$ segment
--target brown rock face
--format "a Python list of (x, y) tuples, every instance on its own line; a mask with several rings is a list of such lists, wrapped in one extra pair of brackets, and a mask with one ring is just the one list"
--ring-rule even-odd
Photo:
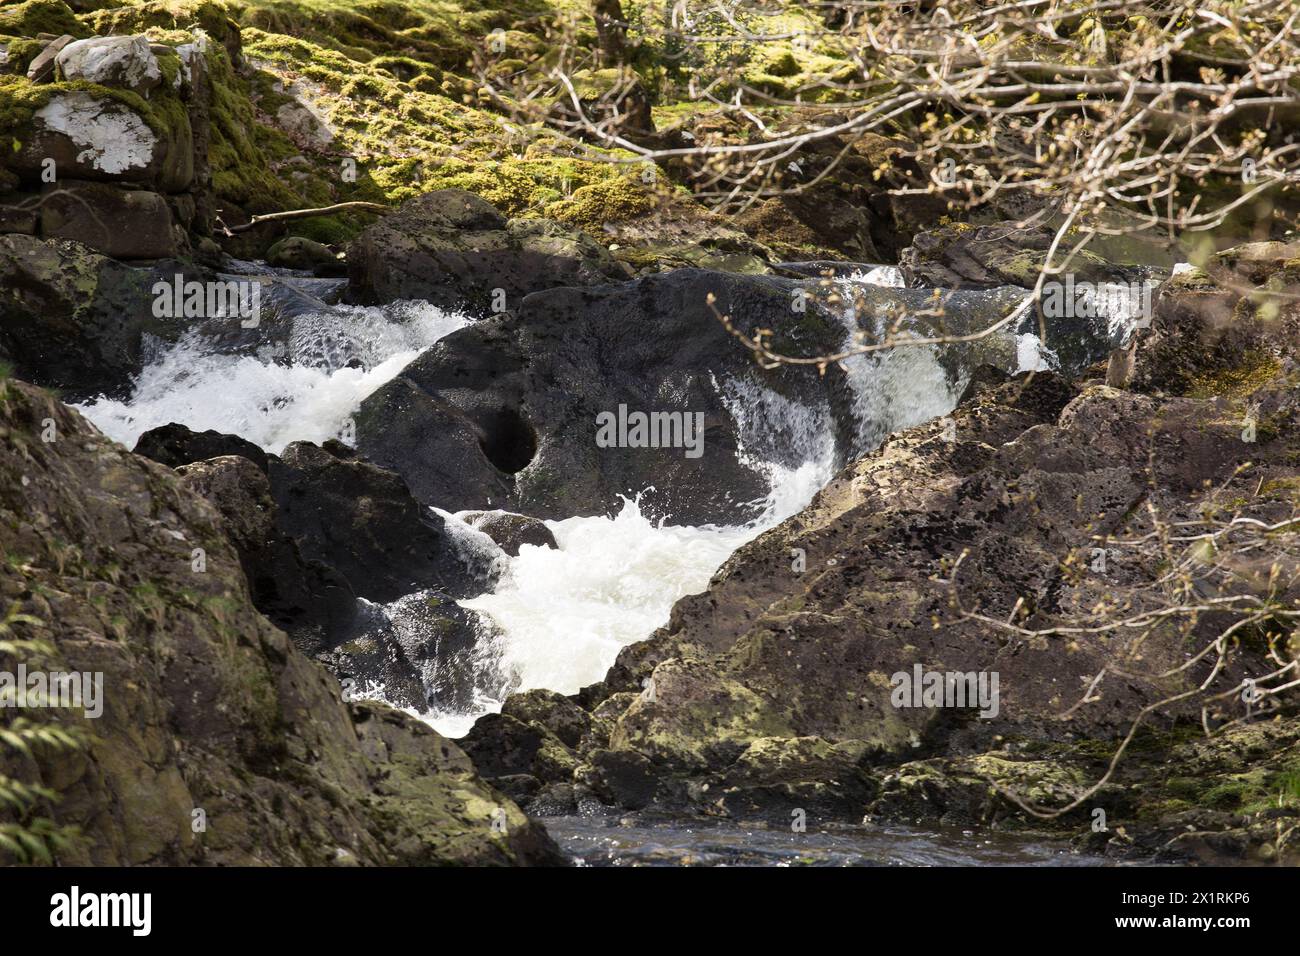
[[(1286, 713), (1286, 696), (1261, 702), (1241, 698), (1245, 679), (1281, 685), (1297, 650), (1288, 625), (1265, 623), (1271, 609), (1300, 607), (1300, 539), (1292, 530), (1247, 546), (1248, 528), (1288, 527), (1300, 484), (1295, 313), (1241, 302), (1232, 325), (1247, 369), (1200, 347), (1223, 334), (1218, 301), (1175, 284), (1157, 306), (1156, 323), (1136, 353), (1138, 382), (1166, 384), (1164, 395), (1123, 392), (1094, 381), (1072, 383), (1047, 373), (1013, 379), (979, 375), (951, 420), (908, 429), (848, 467), (801, 513), (740, 549), (719, 572), (706, 593), (683, 598), (666, 626), (648, 640), (625, 648), (603, 682), (562, 705), (578, 704), (592, 717), (573, 747), (583, 763), (575, 775), (604, 800), (630, 808), (690, 808), (710, 814), (789, 819), (791, 808), (815, 808), (820, 820), (885, 819), (987, 821), (1020, 812), (1004, 793), (1046, 809), (1065, 808), (1103, 774), (1136, 720), (1146, 742), (1123, 764), (1118, 783), (1064, 817), (1074, 826), (1091, 806), (1140, 815), (1146, 851), (1183, 828), (1171, 806), (1183, 804), (1210, 783), (1185, 784), (1181, 804), (1163, 790), (1167, 748), (1174, 747), (1208, 774), (1283, 772), (1295, 733), (1268, 736), (1254, 753), (1241, 722)], [(898, 695), (917, 672), (976, 676), (960, 695), (929, 702), (917, 692)], [(561, 703), (505, 706), (543, 737)], [(1240, 847), (1257, 845), (1271, 826), (1217, 817), (1212, 826), (1241, 827)], [(490, 727), (475, 727), (477, 751), (495, 752)], [(1232, 634), (1253, 634), (1215, 651), (1215, 638), (1240, 620)], [(545, 796), (568, 781), (550, 782), (531, 764)]]
[(336, 681), (297, 651), (281, 632), (255, 611), (223, 518), (169, 469), (124, 451), (45, 393), (9, 379), (0, 404), (0, 537), (10, 559), (0, 573), (0, 593), (41, 623), (13, 625), (24, 636), (41, 636), (55, 648), (48, 668), (102, 675), (102, 715), (91, 719), (78, 710), (26, 710), (29, 719), (79, 724), (95, 735), (84, 751), (35, 751), (29, 759), (4, 750), (0, 772), (50, 788), (58, 797), (44, 812), (61, 824), (77, 824), (86, 836), (61, 855), (61, 862), (76, 864), (499, 864), (559, 861), (554, 845), (510, 801), (482, 783), (459, 748), (420, 723), (382, 706), (347, 704)]
[[(978, 226), (956, 223), (919, 232), (900, 256), (900, 265), (908, 282), (944, 288), (983, 288), (1007, 285), (1033, 286), (1053, 240), (1053, 231), (1044, 227), (1025, 228), (1013, 221)], [(1075, 254), (1069, 262), (1077, 279), (1099, 282), (1128, 280), (1128, 271), (1085, 251)]]
[(173, 257), (181, 251), (168, 204), (161, 194), (143, 190), (126, 190), (104, 183), (65, 181), (47, 190), (41, 205), (41, 236), (48, 239), (76, 239), (107, 256), (120, 259), (154, 259)]
[(924, 186), (926, 173), (912, 160), (902, 156), (908, 142), (868, 132), (848, 142), (835, 138), (811, 144), (801, 153), (798, 165), (779, 171), (785, 193), (752, 206), (738, 215), (736, 221), (754, 238), (772, 247), (783, 257), (793, 259), (822, 258), (827, 252), (856, 261), (877, 263), (894, 262), (916, 232), (949, 212), (945, 199), (929, 195), (890, 195), (890, 189)]
[(495, 207), (473, 194), (454, 189), (433, 191), (406, 202), (400, 209), (364, 231), (348, 249), (350, 295), (361, 303), (380, 303), (405, 298), (422, 298), (449, 308), (485, 311), (516, 307), (528, 293), (560, 286), (583, 286), (627, 278), (627, 271), (598, 243), (583, 233), (548, 221), (507, 221)]

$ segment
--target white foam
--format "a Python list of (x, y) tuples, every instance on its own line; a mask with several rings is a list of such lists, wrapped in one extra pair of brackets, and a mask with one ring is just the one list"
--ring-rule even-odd
[[(864, 454), (879, 445), (889, 434), (948, 414), (955, 407), (960, 393), (938, 360), (935, 347), (901, 345), (890, 349), (851, 355), (841, 363), (854, 396), (854, 406), (857, 425), (853, 455)], [(844, 304), (837, 316), (845, 328), (844, 351), (848, 352), (864, 344), (884, 341), (893, 330), (894, 317), (881, 312), (863, 315), (864, 304), (854, 292), (859, 285), (902, 285), (901, 271), (887, 272), (888, 266), (871, 271), (891, 280), (873, 282), (858, 276), (838, 280)]]
[(141, 375), (127, 401), (103, 398), (76, 407), (107, 435), (130, 448), (144, 431), (175, 421), (197, 431), (210, 429), (243, 437), (276, 454), (289, 442), (299, 440), (318, 442), (340, 435), (347, 421), (365, 398), (394, 377), (427, 346), (468, 323), (466, 318), (420, 301), (377, 307), (336, 307), (327, 313), (302, 315), (294, 319), (286, 355), (239, 356), (212, 354), (200, 336), (190, 335), (165, 350)]
[[(647, 637), (667, 621), (672, 606), (681, 596), (702, 591), (715, 571), (736, 548), (762, 531), (761, 524), (743, 528), (685, 527), (653, 522), (641, 512), (638, 500), (626, 500), (613, 517), (578, 517), (547, 523), (559, 546), (557, 550), (524, 544), (496, 592), (459, 603), (488, 616), (498, 628), (501, 666), (514, 677), (514, 691), (542, 687), (568, 694), (603, 678), (622, 647)], [(443, 721), (434, 724), (446, 732)]]
[(864, 271), (857, 271), (848, 277), (851, 281), (886, 287), (902, 288), (906, 285), (902, 270), (898, 266), (886, 265), (879, 265)]
[(1045, 347), (1037, 334), (1031, 333), (1024, 333), (1017, 336), (1017, 373), (1028, 372), (1049, 371), (1058, 367), (1058, 362), (1054, 353)]

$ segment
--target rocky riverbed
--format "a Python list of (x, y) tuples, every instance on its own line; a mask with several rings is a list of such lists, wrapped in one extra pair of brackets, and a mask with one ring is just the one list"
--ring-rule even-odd
[[(24, 647), (50, 669), (102, 675), (103, 716), (53, 709), (10, 716), (67, 729), (36, 746), (0, 750), (0, 774), (40, 789), (0, 814), (4, 825), (79, 829), (44, 856), (62, 864), (485, 865), (911, 865), (1294, 862), (1300, 807), (1300, 719), (1296, 710), (1300, 457), (1300, 243), (1249, 223), (1205, 253), (1118, 241), (1080, 259), (1070, 280), (1134, 292), (1062, 317), (1035, 307), (1054, 232), (996, 204), (963, 221), (924, 189), (904, 132), (809, 144), (810, 187), (723, 216), (690, 196), (671, 161), (635, 176), (607, 161), (523, 143), (465, 65), (472, 31), (504, 30), (526, 73), (547, 50), (539, 18), (474, 3), (448, 22), (444, 5), (417, 4), (399, 21), (387, 4), (30, 1), (0, 5), (0, 169), (0, 496), (5, 663)], [(671, 147), (686, 141), (657, 129), (672, 103), (622, 115), (626, 135)], [(597, 69), (584, 75), (583, 95), (617, 79)], [(855, 347), (899, 336), (917, 341), (863, 352)]]

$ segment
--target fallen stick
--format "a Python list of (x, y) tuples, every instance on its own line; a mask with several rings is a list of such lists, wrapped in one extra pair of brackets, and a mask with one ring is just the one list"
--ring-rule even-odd
[(377, 203), (362, 201), (351, 201), (325, 207), (284, 211), (254, 216), (245, 224), (224, 227), (228, 234), (241, 233), (265, 222), (289, 220), (330, 214), (348, 210), (366, 211), (384, 214), (392, 211), (392, 207)]

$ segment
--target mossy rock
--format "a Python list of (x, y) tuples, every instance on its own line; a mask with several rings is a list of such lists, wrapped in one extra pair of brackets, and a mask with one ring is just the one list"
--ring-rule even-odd
[(0, 7), (0, 35), (34, 37), (38, 34), (43, 33), (59, 36), (67, 34), (79, 38), (91, 36), (91, 30), (80, 22), (71, 8), (61, 0), (28, 0), (17, 5)]

